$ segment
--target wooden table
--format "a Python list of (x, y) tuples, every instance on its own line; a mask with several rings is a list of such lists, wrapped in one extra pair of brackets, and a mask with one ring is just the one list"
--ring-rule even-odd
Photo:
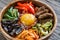
[[(51, 6), (55, 11), (56, 12), (58, 21), (56, 30), (55, 30), (51, 36), (48, 40), (60, 40), (60, 0), (40, 0), (38, 1), (42, 1), (50, 5), (51, 5)], [(6, 6), (8, 3), (12, 1), (13, 0), (0, 0), (0, 10), (2, 10), (2, 8)], [(0, 34), (0, 40), (6, 40), (1, 33)]]

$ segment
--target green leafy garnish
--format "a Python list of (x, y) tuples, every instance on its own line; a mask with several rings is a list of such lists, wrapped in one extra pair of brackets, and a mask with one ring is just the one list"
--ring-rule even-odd
[(6, 13), (5, 13), (3, 17), (4, 17), (3, 20), (4, 21), (9, 20), (13, 20), (17, 19), (19, 14), (18, 9), (15, 9), (12, 7), (8, 9)]

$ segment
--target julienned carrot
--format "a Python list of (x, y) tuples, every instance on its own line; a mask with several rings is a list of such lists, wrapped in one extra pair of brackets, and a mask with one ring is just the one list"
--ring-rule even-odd
[(24, 38), (27, 40), (34, 40), (31, 36), (28, 35)]
[(21, 38), (22, 35), (22, 38), (24, 34), (28, 33), (27, 29), (26, 31), (25, 29), (22, 33), (17, 36), (17, 38)]
[(40, 37), (33, 31), (35, 30), (30, 29), (32, 30), (25, 30), (16, 37), (17, 38), (26, 39), (30, 40), (28, 39), (35, 40), (33, 39), (38, 39)]
[(40, 38), (39, 37), (38, 34), (37, 36), (35, 32), (32, 33), (34, 34), (36, 39)]

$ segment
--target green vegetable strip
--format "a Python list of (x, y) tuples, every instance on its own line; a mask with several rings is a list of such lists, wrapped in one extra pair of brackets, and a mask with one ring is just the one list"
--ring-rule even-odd
[[(2, 20), (6, 19), (13, 20), (17, 19), (19, 15), (18, 9), (13, 9), (13, 7), (11, 7), (11, 8), (7, 10), (7, 11), (4, 15), (4, 19)], [(8, 20), (4, 20), (6, 21)]]
[(48, 28), (52, 26), (52, 20), (48, 21), (50, 22), (47, 22), (40, 27), (45, 28), (43, 29), (48, 30)]
[(49, 21), (43, 24), (38, 23), (33, 27), (31, 28), (37, 31), (40, 36), (46, 35), (50, 32), (48, 31), (51, 31), (52, 25), (52, 20)]
[(11, 16), (13, 16), (12, 11), (13, 11), (13, 7), (12, 7), (7, 11), (10, 12)]

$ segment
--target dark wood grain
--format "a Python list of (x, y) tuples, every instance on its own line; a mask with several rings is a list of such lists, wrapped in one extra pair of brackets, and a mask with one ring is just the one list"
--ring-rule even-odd
[[(57, 28), (56, 29), (48, 40), (60, 40), (60, 0), (39, 0), (42, 1), (50, 5), (55, 11), (57, 15), (58, 22), (57, 23)], [(13, 0), (0, 0), (0, 10), (2, 10), (2, 8), (6, 6), (8, 3), (12, 1)], [(6, 40), (2, 35), (0, 32), (0, 40)]]

